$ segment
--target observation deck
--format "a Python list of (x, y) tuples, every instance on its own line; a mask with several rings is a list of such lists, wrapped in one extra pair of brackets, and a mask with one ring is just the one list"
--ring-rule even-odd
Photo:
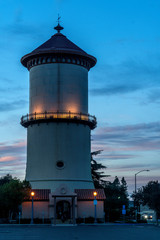
[(95, 129), (97, 124), (96, 117), (94, 116), (92, 116), (88, 114), (79, 113), (65, 112), (60, 112), (56, 111), (58, 112), (53, 112), (33, 113), (22, 116), (21, 121), (21, 125), (27, 128), (30, 125), (42, 123), (55, 122), (70, 122), (79, 124), (80, 123), (86, 125), (88, 125), (93, 131), (94, 127)]

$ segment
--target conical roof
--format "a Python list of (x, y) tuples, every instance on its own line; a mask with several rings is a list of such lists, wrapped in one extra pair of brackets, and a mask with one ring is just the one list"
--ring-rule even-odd
[(57, 55), (66, 55), (80, 57), (85, 59), (90, 62), (90, 66), (89, 68), (93, 67), (96, 63), (96, 58), (88, 54), (76, 45), (71, 41), (64, 35), (62, 33), (58, 32), (59, 33), (54, 34), (51, 38), (34, 50), (30, 53), (22, 57), (21, 62), (26, 68), (27, 66), (27, 64), (30, 60), (35, 58), (35, 57), (47, 55), (49, 56), (52, 55), (52, 56)]
[(49, 51), (73, 51), (79, 53), (86, 54), (86, 52), (84, 51), (72, 42), (64, 35), (61, 33), (57, 33), (54, 35), (47, 41), (34, 50), (32, 53), (37, 53), (45, 51), (45, 52), (47, 51), (51, 52)]

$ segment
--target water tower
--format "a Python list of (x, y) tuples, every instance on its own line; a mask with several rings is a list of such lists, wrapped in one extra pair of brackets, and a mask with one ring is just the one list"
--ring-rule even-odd
[(78, 189), (92, 189), (94, 188), (91, 176), (91, 132), (96, 126), (96, 118), (88, 114), (88, 72), (96, 63), (96, 58), (88, 54), (64, 36), (61, 32), (63, 28), (58, 24), (54, 29), (58, 32), (47, 41), (30, 53), (22, 57), (21, 62), (29, 71), (30, 79), (29, 108), (29, 114), (21, 118), (21, 123), (27, 130), (27, 159), (26, 178), (31, 184), (34, 189), (51, 189), (52, 192), (62, 184), (66, 184), (71, 190)]

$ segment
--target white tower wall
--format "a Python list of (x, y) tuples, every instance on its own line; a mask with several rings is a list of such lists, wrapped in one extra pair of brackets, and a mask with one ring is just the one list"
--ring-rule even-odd
[[(29, 125), (27, 133), (27, 161), (26, 178), (31, 184), (33, 189), (50, 189), (53, 191), (63, 183), (67, 184), (69, 188), (73, 190), (77, 188), (88, 189), (94, 188), (91, 176), (90, 133), (90, 126), (81, 123), (65, 122), (55, 122), (43, 123), (45, 122)], [(88, 114), (88, 70), (81, 66), (71, 64), (55, 63), (45, 64), (36, 66), (30, 69), (30, 114), (34, 113), (55, 112), (66, 112)], [(64, 168), (58, 168), (55, 164), (59, 161), (64, 161)]]
[[(90, 154), (90, 128), (82, 124), (70, 123), (52, 123), (43, 123), (39, 125), (36, 124), (28, 127), (28, 134), (27, 157), (27, 166), (26, 179), (29, 180), (33, 188), (40, 189), (50, 189), (53, 191), (63, 183), (67, 184), (68, 187), (73, 190), (77, 188), (88, 189), (94, 188), (91, 177)], [(64, 161), (64, 167), (59, 169), (56, 165), (57, 161)]]
[(64, 63), (52, 63), (50, 64), (44, 64), (33, 67), (30, 71), (30, 113), (41, 113), (46, 111), (49, 112), (56, 112), (57, 110), (60, 112), (69, 112), (69, 111), (77, 113), (81, 112), (87, 114), (88, 112), (88, 72), (86, 68), (76, 65)]

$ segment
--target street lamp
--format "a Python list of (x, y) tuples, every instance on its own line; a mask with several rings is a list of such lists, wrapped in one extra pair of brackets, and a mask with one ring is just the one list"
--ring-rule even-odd
[(94, 207), (95, 211), (95, 218), (94, 223), (97, 223), (97, 214), (96, 210), (97, 212), (96, 205), (97, 207), (97, 202), (96, 195), (97, 197), (97, 192), (96, 191), (93, 193), (94, 197), (94, 202), (93, 200), (94, 204), (95, 208)]
[(137, 185), (136, 180), (136, 176), (140, 173), (146, 171), (147, 171), (147, 172), (151, 170), (142, 170), (138, 172), (135, 174), (135, 192), (135, 194), (137, 190), (136, 189), (137, 186), (136, 185)]
[(33, 202), (35, 193), (33, 191), (31, 192), (32, 200), (32, 211), (31, 220), (31, 224), (33, 224), (33, 216), (34, 218), (33, 214), (34, 215)]
[[(138, 172), (135, 174), (135, 195), (137, 191), (137, 184), (136, 180), (138, 180), (136, 178), (138, 174), (142, 172), (147, 171), (147, 172), (151, 170), (142, 170)], [(137, 210), (138, 206), (136, 206), (136, 203), (134, 199), (135, 213), (135, 218), (137, 222)], [(139, 210), (140, 212), (140, 209)]]

